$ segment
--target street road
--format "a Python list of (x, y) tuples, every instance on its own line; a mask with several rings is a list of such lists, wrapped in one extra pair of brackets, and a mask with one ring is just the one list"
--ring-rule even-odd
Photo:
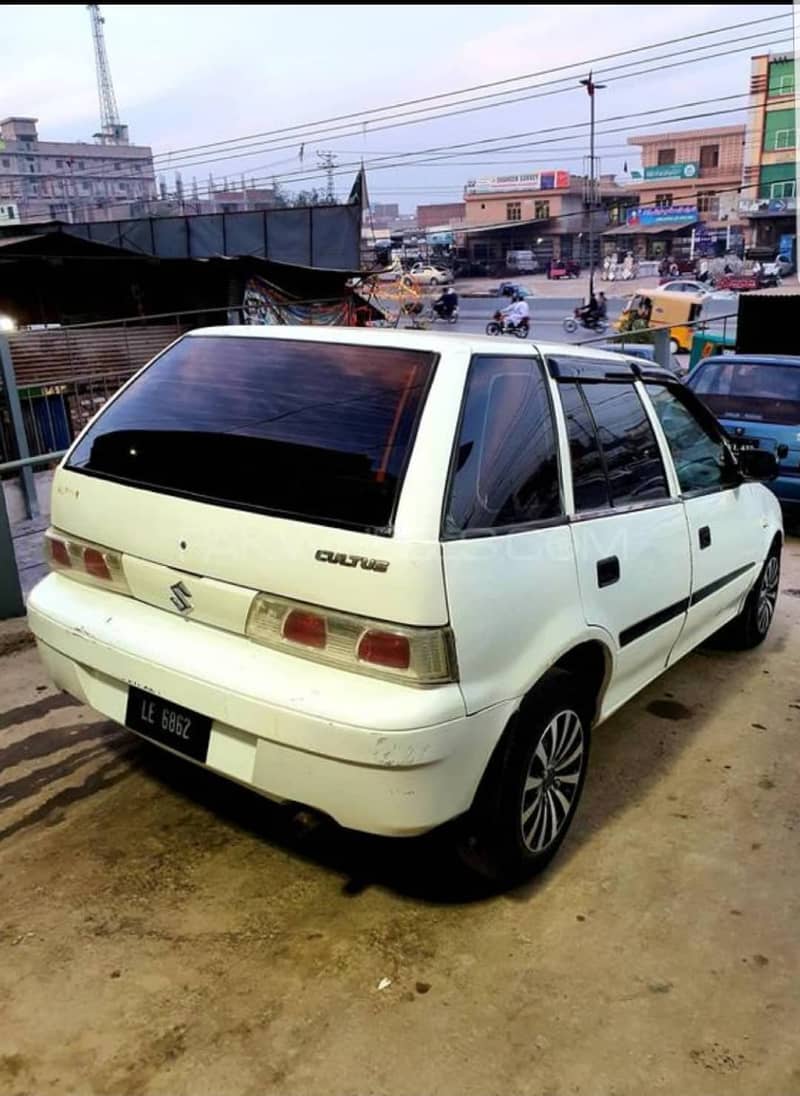
[[(528, 298), (532, 321), (532, 339), (576, 343), (597, 337), (594, 333), (581, 329), (570, 336), (563, 329), (563, 319), (571, 315), (576, 307), (584, 303), (581, 298), (549, 298), (534, 296)], [(483, 333), (487, 323), (497, 309), (505, 307), (510, 303), (509, 299), (467, 298), (459, 297), (459, 320), (457, 324), (447, 326), (440, 323), (433, 325), (436, 329), (468, 333)], [(736, 299), (709, 300), (704, 307), (704, 314), (709, 321), (708, 330), (721, 333), (726, 325), (720, 318), (736, 313), (738, 304)], [(620, 300), (610, 300), (608, 306), (609, 321), (613, 321), (619, 317), (624, 302)], [(736, 318), (727, 320), (727, 332), (735, 336)]]

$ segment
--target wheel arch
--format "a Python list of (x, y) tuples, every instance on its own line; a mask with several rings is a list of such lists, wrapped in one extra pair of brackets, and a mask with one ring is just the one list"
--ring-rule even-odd
[(596, 722), (602, 706), (602, 699), (610, 682), (613, 671), (613, 656), (609, 647), (599, 639), (593, 638), (581, 642), (561, 654), (531, 688), (526, 696), (533, 692), (542, 681), (559, 673), (568, 673), (581, 681), (582, 690), (592, 705), (592, 723)]

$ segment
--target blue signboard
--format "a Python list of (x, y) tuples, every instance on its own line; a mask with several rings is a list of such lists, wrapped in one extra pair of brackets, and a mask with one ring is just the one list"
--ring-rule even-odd
[(632, 228), (640, 227), (644, 228), (657, 226), (666, 229), (683, 227), (696, 223), (698, 219), (697, 209), (692, 206), (673, 206), (671, 207), (641, 207), (628, 211), (627, 218), (627, 224)]

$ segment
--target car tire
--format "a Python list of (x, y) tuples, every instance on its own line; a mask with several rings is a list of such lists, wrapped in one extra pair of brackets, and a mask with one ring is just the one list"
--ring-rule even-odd
[(470, 811), (459, 822), (457, 848), (462, 861), (473, 871), (503, 886), (519, 883), (543, 870), (556, 855), (570, 827), (581, 795), (587, 769), (590, 741), (591, 705), (582, 695), (579, 681), (571, 674), (555, 670), (527, 696), (509, 724), (489, 763)]
[(719, 638), (727, 649), (745, 650), (754, 648), (765, 640), (773, 619), (778, 596), (780, 579), (780, 546), (776, 543), (771, 548), (756, 582), (747, 597), (740, 613), (720, 631)]
[(438, 286), (439, 282), (437, 278), (435, 277), (431, 277), (430, 282), (429, 281), (430, 286)]

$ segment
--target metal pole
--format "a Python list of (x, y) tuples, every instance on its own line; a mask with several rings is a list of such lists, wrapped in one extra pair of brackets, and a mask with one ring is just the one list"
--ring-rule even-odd
[(664, 368), (671, 369), (670, 332), (669, 326), (653, 330), (654, 360)]
[(8, 619), (24, 615), (25, 609), (18, 574), (17, 566), (2, 482), (0, 482), (0, 619)]
[(589, 280), (589, 294), (590, 302), (594, 295), (594, 219), (595, 197), (595, 98), (593, 91), (590, 95), (590, 194), (589, 217), (589, 267), (590, 271)]
[[(6, 335), (0, 335), (0, 368), (19, 458), (24, 460), (30, 456), (22, 411), (8, 338)], [(34, 476), (31, 467), (23, 467), (20, 473), (20, 482), (28, 519), (40, 516)]]

